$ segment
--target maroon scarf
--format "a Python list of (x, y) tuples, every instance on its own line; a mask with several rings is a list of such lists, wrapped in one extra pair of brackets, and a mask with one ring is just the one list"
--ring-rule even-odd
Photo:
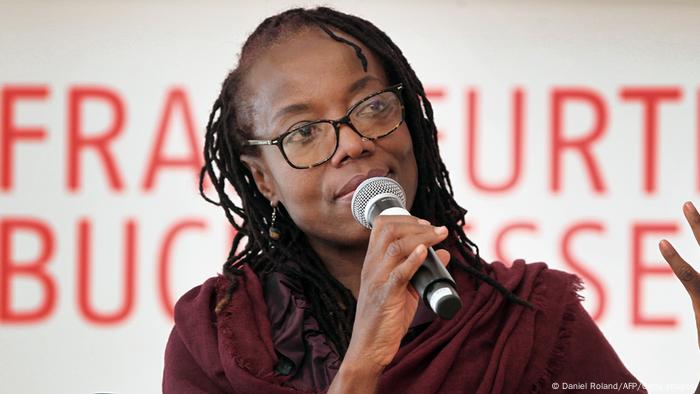
[[(436, 319), (419, 335), (401, 348), (380, 379), (378, 392), (423, 393), (505, 393), (556, 392), (553, 385), (586, 384), (582, 392), (594, 390), (591, 383), (617, 385), (612, 391), (644, 393), (631, 385), (639, 383), (628, 371), (580, 303), (577, 292), (582, 285), (576, 276), (550, 269), (543, 263), (526, 264), (517, 259), (510, 268), (499, 262), (487, 265), (488, 274), (520, 297), (535, 305), (535, 310), (509, 302), (488, 284), (482, 284), (476, 289), (472, 278), (458, 268), (450, 269), (458, 285), (465, 306), (450, 322)], [(163, 389), (166, 393), (230, 392), (241, 393), (300, 393), (284, 384), (292, 378), (274, 373), (277, 361), (269, 318), (261, 284), (256, 276), (247, 266), (228, 307), (218, 317), (212, 312), (229, 282), (222, 276), (212, 278), (185, 294), (175, 307), (175, 324), (166, 349)], [(628, 391), (623, 385), (630, 384)]]

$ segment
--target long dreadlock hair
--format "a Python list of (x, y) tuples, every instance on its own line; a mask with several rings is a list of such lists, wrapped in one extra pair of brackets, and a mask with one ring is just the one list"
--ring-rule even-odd
[[(366, 72), (367, 60), (360, 47), (351, 41), (338, 36), (333, 31), (340, 31), (361, 42), (381, 60), (391, 84), (402, 83), (404, 87), (405, 120), (411, 135), (418, 169), (418, 185), (411, 214), (448, 228), (450, 236), (442, 243), (452, 245), (462, 257), (457, 265), (473, 277), (476, 283), (485, 282), (499, 291), (509, 300), (524, 305), (530, 304), (516, 296), (488, 275), (488, 269), (479, 258), (479, 247), (465, 235), (463, 228), (466, 211), (454, 199), (448, 172), (440, 157), (432, 107), (419, 80), (401, 51), (385, 33), (366, 20), (325, 7), (312, 9), (295, 8), (265, 19), (248, 38), (242, 49), (237, 67), (229, 73), (215, 102), (208, 120), (204, 151), (205, 163), (200, 174), (200, 193), (206, 201), (222, 207), (228, 220), (237, 231), (233, 239), (228, 257), (223, 266), (223, 274), (230, 282), (225, 295), (214, 310), (218, 315), (231, 299), (244, 265), (248, 265), (262, 280), (271, 272), (281, 272), (300, 282), (321, 329), (342, 358), (347, 350), (353, 324), (356, 302), (351, 292), (330, 274), (303, 234), (282, 208), (277, 223), (285, 236), (273, 242), (267, 235), (272, 208), (269, 201), (259, 191), (249, 170), (240, 160), (243, 150), (242, 141), (251, 137), (252, 125), (242, 83), (247, 69), (253, 66), (256, 53), (305, 28), (319, 28), (335, 40), (352, 47)], [(203, 185), (207, 174), (218, 194), (219, 202), (205, 196)], [(226, 183), (233, 186), (240, 200), (240, 206), (235, 204), (225, 190)], [(290, 260), (301, 264), (284, 264)]]

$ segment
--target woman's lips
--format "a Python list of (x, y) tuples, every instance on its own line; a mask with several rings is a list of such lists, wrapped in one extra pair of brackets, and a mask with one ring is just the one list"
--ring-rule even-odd
[(351, 201), (354, 193), (354, 190), (351, 191), (336, 198), (337, 201)]
[(390, 176), (390, 171), (382, 169), (374, 169), (365, 174), (359, 174), (352, 177), (340, 190), (334, 197), (335, 200), (340, 201), (351, 201), (355, 190), (363, 181), (369, 178), (383, 176)]
[(350, 192), (341, 196), (336, 199), (338, 201), (351, 201), (353, 196), (354, 192)]

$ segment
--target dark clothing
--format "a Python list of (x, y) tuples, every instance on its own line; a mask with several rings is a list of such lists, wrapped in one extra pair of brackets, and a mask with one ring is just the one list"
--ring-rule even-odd
[[(451, 321), (436, 318), (422, 322), (418, 313), (412, 325), (413, 338), (407, 337), (392, 362), (384, 371), (379, 381), (379, 392), (404, 393), (509, 393), (556, 392), (554, 385), (584, 383), (617, 384), (620, 392), (637, 392), (638, 385), (627, 390), (622, 385), (639, 383), (625, 367), (593, 321), (581, 305), (577, 292), (582, 284), (576, 276), (548, 268), (544, 263), (526, 264), (517, 259), (510, 268), (499, 262), (485, 265), (487, 273), (517, 295), (533, 304), (534, 309), (508, 302), (500, 293), (484, 282), (477, 287), (473, 279), (453, 263), (448, 267), (457, 283), (464, 307)], [(228, 280), (221, 276), (212, 278), (185, 294), (175, 306), (175, 324), (166, 349), (163, 388), (165, 393), (282, 393), (324, 391), (340, 365), (339, 358), (320, 331), (300, 288), (283, 276), (273, 275), (263, 284), (247, 266), (229, 305), (218, 317), (212, 310), (227, 288)]]
[[(265, 281), (263, 289), (272, 331), (273, 344), (279, 358), (276, 369), (279, 374), (292, 376), (286, 384), (301, 390), (311, 387), (328, 387), (340, 365), (340, 357), (327, 342), (312, 314), (311, 305), (306, 299), (300, 285), (279, 272), (275, 272)], [(433, 319), (435, 315), (421, 302), (415, 316), (403, 341), (402, 346), (422, 332)]]

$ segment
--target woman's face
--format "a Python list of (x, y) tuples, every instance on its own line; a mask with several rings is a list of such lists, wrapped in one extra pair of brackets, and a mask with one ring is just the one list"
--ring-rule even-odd
[[(271, 202), (282, 204), (296, 224), (307, 236), (313, 244), (323, 243), (337, 246), (354, 246), (366, 244), (370, 233), (354, 220), (351, 213), (352, 186), (369, 177), (376, 176), (388, 176), (399, 182), (405, 189), (408, 207), (412, 206), (417, 186), (417, 169), (410, 134), (405, 122), (390, 135), (374, 141), (365, 141), (346, 125), (340, 125), (339, 147), (328, 162), (309, 169), (295, 169), (288, 164), (276, 146), (261, 146), (259, 156), (245, 155), (240, 158), (250, 168), (259, 189)], [(365, 97), (390, 85), (381, 63), (366, 47), (350, 36), (335, 32), (360, 46), (368, 61), (368, 71), (364, 71), (356, 54), (349, 45), (336, 41), (319, 29), (305, 29), (261, 52), (249, 69), (244, 82), (255, 139), (273, 139), (301, 122), (322, 119), (338, 119), (344, 116), (351, 106)], [(341, 193), (350, 188), (350, 193)]]

